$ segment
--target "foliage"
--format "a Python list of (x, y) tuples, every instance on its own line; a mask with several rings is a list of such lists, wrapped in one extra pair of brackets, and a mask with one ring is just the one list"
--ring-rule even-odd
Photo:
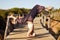
[[(6, 18), (9, 13), (9, 12), (13, 12), (15, 14), (25, 15), (29, 13), (31, 9), (23, 8), (13, 8), (6, 10), (0, 9), (0, 16), (2, 16), (5, 20)], [(54, 16), (53, 17), (53, 19), (58, 20), (60, 21), (60, 7), (59, 9), (55, 9), (51, 8), (53, 9), (49, 10), (50, 15)], [(37, 16), (38, 16), (38, 15), (37, 14)]]
[(30, 9), (22, 8), (13, 8), (6, 10), (0, 9), (0, 16), (2, 16), (6, 21), (6, 18), (9, 14), (10, 12), (15, 14), (19, 14), (24, 15), (29, 14), (27, 13), (31, 10)]
[(55, 10), (51, 11), (51, 15), (53, 15), (53, 19), (60, 21), (60, 8), (58, 9), (53, 9)]

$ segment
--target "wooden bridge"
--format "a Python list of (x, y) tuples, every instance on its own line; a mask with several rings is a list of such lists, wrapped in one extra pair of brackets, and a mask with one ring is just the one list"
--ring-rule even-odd
[(25, 25), (22, 27), (20, 26), (15, 29), (10, 33), (9, 34), (6, 38), (5, 36), (5, 40), (56, 40), (49, 32), (49, 30), (45, 30), (47, 29), (43, 27), (40, 22), (40, 17), (36, 17), (34, 20), (34, 26), (35, 30), (34, 28), (36, 35), (36, 37), (30, 38), (28, 38), (26, 37), (28, 29), (27, 25)]

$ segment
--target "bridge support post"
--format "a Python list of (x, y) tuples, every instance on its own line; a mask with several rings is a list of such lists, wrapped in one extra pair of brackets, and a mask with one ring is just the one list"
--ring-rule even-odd
[(7, 21), (5, 31), (4, 36), (4, 40), (6, 40), (7, 32), (8, 28), (9, 18), (7, 16)]
[(41, 19), (42, 25), (44, 22), (44, 15), (42, 14)]
[(50, 17), (46, 17), (48, 18), (48, 24), (47, 22), (48, 27), (49, 29), (51, 24), (50, 21), (51, 23)]
[(42, 21), (44, 21), (43, 25), (46, 26), (46, 16), (44, 14), (44, 20)]

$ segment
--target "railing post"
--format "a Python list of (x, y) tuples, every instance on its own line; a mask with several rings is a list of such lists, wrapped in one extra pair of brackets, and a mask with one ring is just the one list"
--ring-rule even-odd
[(43, 25), (46, 26), (46, 18), (47, 18), (45, 14), (44, 17), (44, 21)]
[(44, 22), (44, 15), (42, 13), (42, 18), (41, 21), (43, 25)]
[(9, 17), (7, 17), (7, 21), (5, 31), (4, 36), (4, 40), (6, 40), (7, 30), (8, 29)]
[(51, 22), (50, 17), (46, 17), (48, 18), (48, 28), (50, 28)]

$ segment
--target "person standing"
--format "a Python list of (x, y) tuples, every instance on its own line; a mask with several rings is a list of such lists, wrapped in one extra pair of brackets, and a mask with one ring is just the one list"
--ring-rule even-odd
[(41, 11), (45, 10), (45, 7), (44, 6), (36, 5), (31, 9), (32, 10), (28, 13), (30, 14), (28, 14), (21, 19), (20, 19), (19, 23), (23, 23), (27, 22), (28, 24), (28, 29), (29, 29), (27, 33), (27, 37), (34, 37), (36, 35), (34, 31), (34, 26), (33, 21), (37, 14), (43, 12)]
[(44, 6), (36, 5), (35, 5), (27, 16), (25, 17), (23, 22), (26, 22), (27, 20), (28, 26), (28, 30), (29, 28), (27, 35), (27, 37), (32, 37), (36, 36), (35, 32), (34, 31), (34, 26), (33, 21), (37, 14), (42, 12), (45, 8)]

